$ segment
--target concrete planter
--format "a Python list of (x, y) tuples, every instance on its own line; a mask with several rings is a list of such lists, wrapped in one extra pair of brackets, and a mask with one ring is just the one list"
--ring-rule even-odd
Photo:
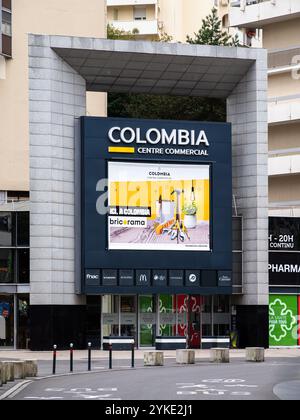
[(24, 362), (20, 361), (16, 361), (12, 362), (14, 369), (14, 378), (15, 380), (20, 379), (25, 379), (26, 375)]
[(223, 348), (214, 348), (210, 350), (211, 357), (210, 359), (211, 363), (230, 363), (230, 358), (229, 349)]
[(265, 361), (265, 349), (263, 348), (246, 348), (246, 361), (248, 362), (257, 363), (261, 363)]
[(0, 388), (3, 384), (3, 364), (4, 363), (0, 362)]
[(152, 351), (148, 352), (145, 352), (144, 355), (144, 366), (163, 366), (164, 364), (164, 353), (159, 351)]
[(5, 372), (6, 378), (6, 382), (13, 382), (15, 379), (14, 366), (14, 362), (12, 361), (4, 361), (3, 363), (2, 361), (3, 369)]
[(34, 378), (32, 377), (37, 377), (38, 372), (38, 368), (37, 361), (33, 360), (25, 360), (24, 363), (24, 369), (25, 377)]
[(195, 351), (193, 350), (177, 350), (176, 353), (176, 360), (177, 364), (195, 364)]

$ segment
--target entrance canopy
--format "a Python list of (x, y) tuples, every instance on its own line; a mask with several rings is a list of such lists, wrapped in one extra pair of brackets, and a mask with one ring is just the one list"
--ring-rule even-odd
[(137, 93), (196, 96), (223, 98), (228, 97), (256, 59), (258, 50), (210, 46), (161, 43), (133, 41), (117, 41), (98, 39), (72, 38), (58, 37), (52, 36), (51, 41), (51, 48), (78, 73), (86, 80), (87, 90), (93, 91)]

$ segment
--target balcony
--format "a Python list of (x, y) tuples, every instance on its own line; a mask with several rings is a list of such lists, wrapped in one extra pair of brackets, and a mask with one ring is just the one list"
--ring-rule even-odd
[(158, 20), (144, 20), (122, 21), (113, 21), (115, 20), (108, 22), (115, 28), (119, 30), (123, 30), (127, 32), (132, 32), (138, 30), (138, 35), (157, 35), (159, 31), (158, 30)]
[(112, 7), (131, 6), (137, 6), (156, 5), (158, 1), (159, 0), (107, 0), (107, 7)]
[(279, 151), (274, 151), (269, 154), (269, 176), (274, 176), (293, 175), (300, 174), (300, 149), (295, 150), (298, 154), (287, 154), (289, 153), (293, 153), (293, 150)]
[(283, 21), (300, 17), (300, 4), (299, 0), (240, 0), (236, 1), (232, 1), (229, 14), (230, 26), (236, 27), (253, 28), (261, 28), (268, 24)]
[(288, 47), (283, 49), (269, 50), (268, 59), (268, 67), (271, 74), (275, 73), (281, 69), (287, 67), (296, 65), (300, 63), (300, 46), (294, 46)]
[(274, 98), (269, 98), (269, 105), (268, 110), (269, 114), (268, 119), (270, 125), (283, 124), (287, 124), (293, 122), (300, 122), (300, 94), (296, 95)]

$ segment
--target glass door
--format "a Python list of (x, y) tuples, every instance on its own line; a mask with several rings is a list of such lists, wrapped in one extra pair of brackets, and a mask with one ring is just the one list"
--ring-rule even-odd
[(113, 336), (119, 336), (119, 295), (106, 295), (102, 297), (102, 337)]
[(188, 328), (188, 332), (189, 349), (201, 349), (201, 327), (202, 321), (201, 317), (202, 297), (198, 295), (191, 295), (189, 298), (189, 305)]
[(177, 335), (176, 328), (177, 321), (176, 316), (176, 295), (159, 295), (159, 302), (158, 300), (159, 308), (159, 336), (172, 337)]
[(120, 296), (120, 311), (121, 315), (120, 324), (121, 336), (134, 337), (136, 344), (136, 335), (137, 315), (136, 306), (137, 308), (136, 301), (136, 296), (128, 296)]
[(155, 347), (156, 329), (156, 307), (155, 296), (151, 295), (140, 295), (139, 298), (139, 347)]

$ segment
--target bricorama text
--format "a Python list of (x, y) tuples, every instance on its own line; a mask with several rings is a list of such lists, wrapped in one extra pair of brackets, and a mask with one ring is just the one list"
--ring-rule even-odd
[(135, 217), (131, 218), (115, 217), (109, 217), (109, 224), (110, 226), (119, 227), (126, 227), (139, 228), (143, 228), (147, 227), (147, 218), (143, 218)]

